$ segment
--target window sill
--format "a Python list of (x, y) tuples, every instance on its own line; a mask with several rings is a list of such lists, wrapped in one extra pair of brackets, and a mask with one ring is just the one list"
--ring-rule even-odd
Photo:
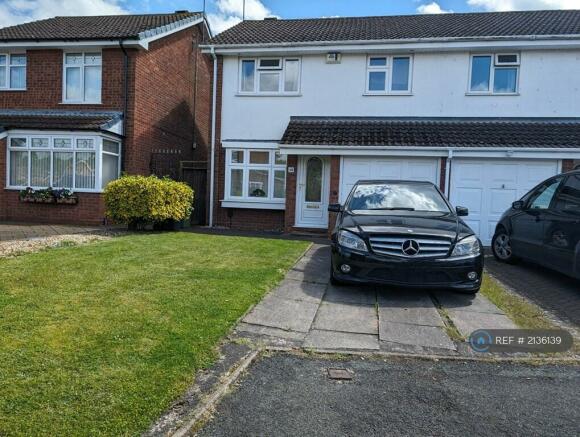
[(518, 96), (521, 94), (517, 93), (482, 93), (468, 92), (464, 94), (467, 96), (484, 96), (489, 97), (487, 96), (495, 97), (493, 96), (505, 97)]
[(70, 101), (72, 102), (61, 102), (58, 104), (63, 105), (102, 105), (102, 102), (88, 102), (82, 101), (74, 102)]
[(239, 93), (239, 92), (234, 95), (237, 97), (302, 97), (302, 93), (246, 93)]
[(285, 210), (285, 202), (261, 201), (239, 200), (222, 200), (220, 205), (224, 208), (235, 208), (254, 209), (277, 210)]
[(25, 88), (13, 88), (15, 89), (7, 88), (0, 88), (0, 92), (24, 92), (28, 90)]
[(374, 93), (366, 92), (362, 95), (366, 97), (368, 96), (373, 97), (383, 97), (402, 96), (413, 96), (413, 93), (411, 92), (390, 93)]

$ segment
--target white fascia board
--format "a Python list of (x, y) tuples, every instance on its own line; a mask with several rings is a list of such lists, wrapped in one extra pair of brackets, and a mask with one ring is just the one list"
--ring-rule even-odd
[[(0, 42), (0, 49), (20, 49), (63, 48), (100, 48), (119, 47), (119, 40), (81, 40), (77, 41), (42, 41), (34, 42), (30, 41), (16, 42)], [(122, 40), (125, 47), (140, 47), (140, 41), (135, 39)]]
[(222, 148), (229, 149), (278, 149), (279, 146), (279, 142), (274, 140), (269, 141), (265, 141), (261, 140), (260, 141), (252, 140), (222, 140)]
[(518, 38), (484, 38), (462, 39), (451, 38), (445, 39), (390, 40), (320, 42), (264, 44), (260, 45), (228, 45), (202, 46), (202, 53), (210, 53), (213, 46), (216, 54), (229, 55), (241, 55), (277, 53), (293, 53), (313, 54), (331, 52), (373, 52), (390, 51), (413, 52), (471, 50), (475, 51), (504, 49), (509, 50), (532, 49), (575, 49), (580, 48), (580, 35), (569, 36), (559, 36), (538, 38), (533, 36)]
[(0, 140), (6, 138), (8, 136), (8, 132), (4, 131), (2, 132), (0, 132)]
[(327, 156), (331, 155), (352, 156), (395, 156), (448, 157), (450, 149), (453, 153), (453, 157), (510, 158), (575, 159), (580, 159), (580, 149), (560, 148), (520, 148), (498, 147), (458, 148), (415, 147), (411, 148), (395, 147), (375, 147), (353, 146), (328, 146), (280, 145), (280, 153), (286, 155), (316, 155)]
[(203, 22), (208, 29), (209, 29), (203, 17), (197, 19), (192, 21), (182, 20), (186, 23), (179, 25), (173, 26), (169, 25), (164, 27), (166, 29), (158, 33), (153, 34), (153, 32), (151, 31), (142, 32), (138, 41), (139, 46), (148, 51), (150, 43), (170, 35), (195, 26)]
[(28, 135), (41, 136), (59, 136), (57, 135), (68, 136), (91, 137), (97, 136), (107, 138), (115, 141), (119, 141), (119, 136), (112, 132), (97, 130), (50, 130), (28, 129), (11, 129), (2, 133), (6, 136)]

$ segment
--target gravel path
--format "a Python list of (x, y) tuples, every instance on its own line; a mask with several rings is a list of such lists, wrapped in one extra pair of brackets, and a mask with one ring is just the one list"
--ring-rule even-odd
[(40, 237), (32, 239), (0, 242), (0, 258), (21, 255), (27, 253), (36, 252), (44, 249), (69, 245), (77, 245), (112, 239), (117, 233), (108, 232), (106, 233), (67, 234), (45, 237)]

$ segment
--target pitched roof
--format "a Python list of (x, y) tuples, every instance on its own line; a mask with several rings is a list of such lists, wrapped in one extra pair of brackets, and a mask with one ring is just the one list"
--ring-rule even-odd
[(106, 131), (122, 119), (122, 113), (118, 112), (101, 112), (97, 111), (91, 112), (62, 111), (50, 110), (2, 110), (0, 113), (0, 131), (5, 131), (13, 129), (61, 130), (102, 131)]
[(203, 17), (203, 12), (177, 12), (168, 14), (131, 15), (95, 16), (71, 16), (57, 17), (13, 26), (0, 29), (0, 41), (56, 41), (132, 39), (138, 39), (145, 33), (155, 34)]
[(548, 148), (580, 148), (580, 118), (572, 119), (542, 119), (432, 118), (342, 118), (292, 117), (280, 144), (289, 145), (401, 147), (473, 147)]
[(551, 10), (549, 11), (528, 11), (481, 13), (469, 13), (422, 15), (363, 17), (282, 20), (268, 19), (261, 21), (245, 21), (219, 34), (211, 40), (209, 44), (228, 45), (356, 41), (366, 41), (493, 37), (580, 35), (580, 10)]

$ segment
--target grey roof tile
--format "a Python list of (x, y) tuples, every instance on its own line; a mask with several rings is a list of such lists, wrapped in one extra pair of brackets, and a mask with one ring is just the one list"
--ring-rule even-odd
[(368, 118), (350, 117), (346, 118), (334, 117), (323, 118), (311, 117), (293, 117), (284, 134), (280, 144), (291, 145), (405, 147), (491, 147), (514, 148), (522, 147), (541, 148), (580, 148), (580, 119), (545, 119), (429, 118)]
[(551, 10), (547, 11), (527, 11), (480, 13), (462, 13), (426, 15), (359, 17), (280, 20), (270, 19), (259, 21), (245, 21), (219, 34), (211, 40), (209, 44), (230, 45), (291, 43), (343, 41), (371, 41), (433, 38), (437, 39), (452, 38), (499, 37), (572, 35), (580, 35), (580, 10)]

